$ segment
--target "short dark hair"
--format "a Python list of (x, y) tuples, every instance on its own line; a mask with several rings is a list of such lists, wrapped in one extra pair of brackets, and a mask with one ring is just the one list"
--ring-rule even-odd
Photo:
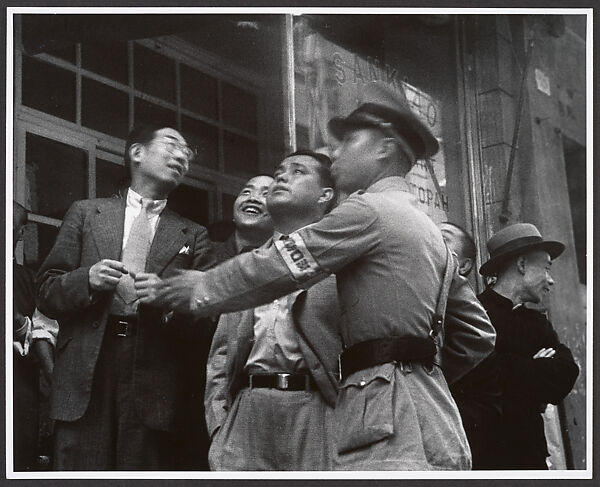
[(307, 149), (299, 149), (288, 155), (283, 159), (285, 159), (296, 156), (307, 156), (316, 160), (320, 163), (317, 167), (321, 183), (325, 187), (331, 187), (334, 191), (334, 196), (326, 208), (326, 214), (332, 209), (335, 203), (337, 191), (336, 193), (335, 183), (331, 171), (332, 160), (327, 155)]
[(449, 225), (459, 230), (459, 233), (461, 237), (462, 249), (465, 257), (475, 260), (476, 254), (476, 246), (474, 240), (469, 232), (461, 226), (457, 224), (447, 221), (439, 223), (442, 224)]
[(158, 130), (168, 128), (180, 132), (175, 127), (168, 123), (163, 124), (147, 123), (146, 124), (140, 125), (134, 128), (127, 136), (124, 156), (125, 176), (125, 180), (128, 186), (131, 179), (131, 166), (130, 149), (133, 144), (142, 144), (144, 145), (152, 142)]

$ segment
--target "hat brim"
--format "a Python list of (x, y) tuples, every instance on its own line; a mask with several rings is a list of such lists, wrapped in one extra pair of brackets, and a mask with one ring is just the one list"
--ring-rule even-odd
[[(424, 159), (432, 156), (438, 152), (439, 148), (439, 143), (437, 140), (414, 114), (403, 113), (401, 117), (397, 117), (394, 122), (399, 135), (410, 135), (413, 139), (420, 140), (419, 145), (422, 148), (412, 147), (415, 152), (417, 159)], [(379, 128), (378, 124), (362, 119), (353, 118), (353, 114), (346, 118), (338, 117), (333, 118), (329, 121), (328, 126), (329, 131), (336, 139), (341, 140), (346, 132), (360, 128), (372, 127)]]
[(543, 241), (525, 245), (515, 249), (502, 253), (497, 254), (482, 265), (479, 270), (479, 273), (484, 276), (490, 276), (497, 272), (507, 260), (514, 256), (535, 250), (543, 250), (547, 252), (552, 260), (558, 257), (565, 250), (565, 246), (563, 243), (556, 241)]

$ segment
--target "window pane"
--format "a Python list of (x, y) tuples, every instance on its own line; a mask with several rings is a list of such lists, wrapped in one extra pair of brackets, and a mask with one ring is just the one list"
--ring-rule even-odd
[(92, 129), (121, 138), (126, 138), (128, 131), (128, 94), (106, 85), (84, 77), (82, 80), (82, 124)]
[(182, 63), (180, 69), (181, 81), (181, 104), (183, 108), (214, 119), (218, 119), (217, 112), (217, 79), (193, 69)]
[[(393, 98), (395, 102), (411, 110), (431, 131), (440, 143), (440, 150), (426, 162), (418, 161), (407, 175), (410, 190), (416, 196), (419, 207), (437, 222), (447, 220), (463, 223), (465, 200), (461, 170), (460, 130), (456, 79), (456, 48), (452, 21), (433, 28), (406, 15), (366, 16), (325, 15), (327, 16), (296, 17), (294, 21), (295, 91), (298, 142), (315, 149), (325, 146), (333, 147), (339, 142), (327, 132), (327, 123), (332, 117), (349, 115), (361, 102), (381, 102), (385, 98)], [(427, 63), (422, 62), (425, 51), (429, 57)]]
[(209, 219), (209, 194), (207, 191), (195, 188), (185, 185), (181, 185), (170, 193), (168, 200), (169, 207), (181, 215), (204, 226), (208, 225)]
[(175, 102), (175, 64), (173, 60), (142, 46), (136, 44), (134, 47), (134, 80), (135, 88), (143, 92), (173, 103)]
[(76, 62), (75, 44), (71, 46), (60, 49), (54, 49), (46, 50), (45, 53), (56, 57), (69, 62), (74, 65)]
[(126, 176), (126, 172), (124, 166), (101, 159), (96, 158), (96, 197), (111, 197), (116, 195), (121, 188), (125, 186)]
[(189, 145), (197, 147), (199, 156), (195, 159), (197, 164), (214, 169), (218, 169), (218, 132), (217, 128), (189, 117), (182, 116), (182, 133), (188, 142)]
[(225, 132), (224, 143), (225, 171), (230, 174), (249, 177), (258, 174), (258, 154), (256, 142), (229, 132)]
[(26, 172), (31, 212), (61, 220), (73, 201), (87, 198), (87, 166), (88, 156), (86, 151), (49, 139), (29, 133), (26, 137)]
[(223, 83), (223, 121), (227, 124), (252, 134), (256, 134), (256, 98), (253, 94), (249, 93), (227, 83)]
[(82, 65), (83, 68), (104, 76), (124, 84), (128, 84), (128, 63), (127, 42), (118, 42), (108, 43), (82, 43), (81, 47)]
[(23, 80), (22, 85), (22, 101), (24, 105), (70, 121), (75, 121), (75, 74), (69, 71), (27, 56), (23, 56), (22, 69)]
[(134, 115), (135, 125), (148, 124), (175, 127), (176, 125), (176, 115), (174, 111), (143, 100), (139, 98), (136, 98), (134, 104)]
[(222, 203), (223, 221), (233, 221), (233, 209), (234, 203), (238, 195), (232, 195), (224, 193), (222, 195)]
[(59, 228), (51, 225), (47, 225), (36, 222), (28, 222), (25, 228), (23, 239), (23, 243), (24, 261), (27, 266), (37, 270), (49, 253), (53, 246), (58, 234)]

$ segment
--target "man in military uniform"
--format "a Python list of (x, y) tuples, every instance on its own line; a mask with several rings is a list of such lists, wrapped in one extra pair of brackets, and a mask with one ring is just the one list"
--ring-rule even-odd
[[(334, 413), (338, 459), (336, 468), (354, 470), (407, 470), (470, 469), (471, 456), (459, 414), (446, 382), (458, 379), (490, 353), (495, 341), (494, 330), (467, 281), (459, 275), (438, 228), (416, 205), (404, 177), (416, 160), (432, 156), (439, 149), (436, 139), (405, 105), (390, 99), (362, 104), (346, 118), (330, 120), (330, 130), (341, 142), (333, 153), (332, 171), (338, 191), (349, 196), (320, 221), (293, 232), (269, 247), (236, 257), (209, 272), (185, 273), (166, 281), (157, 302), (165, 307), (195, 312), (202, 315), (242, 309), (261, 304), (300, 288), (307, 288), (335, 272), (343, 321), (341, 332), (346, 349), (340, 358), (341, 386)], [(445, 330), (435, 315), (441, 316), (447, 295)]]

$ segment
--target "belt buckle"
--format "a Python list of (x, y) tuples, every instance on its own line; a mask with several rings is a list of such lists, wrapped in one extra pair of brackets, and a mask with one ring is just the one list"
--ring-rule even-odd
[(129, 327), (130, 323), (124, 320), (120, 320), (117, 322), (119, 326), (123, 326), (124, 324), (123, 332), (121, 329), (117, 334), (117, 336), (121, 337), (125, 337), (129, 336)]
[(280, 390), (287, 390), (289, 387), (289, 380), (290, 374), (288, 373), (279, 373), (277, 374), (276, 375), (276, 388)]

